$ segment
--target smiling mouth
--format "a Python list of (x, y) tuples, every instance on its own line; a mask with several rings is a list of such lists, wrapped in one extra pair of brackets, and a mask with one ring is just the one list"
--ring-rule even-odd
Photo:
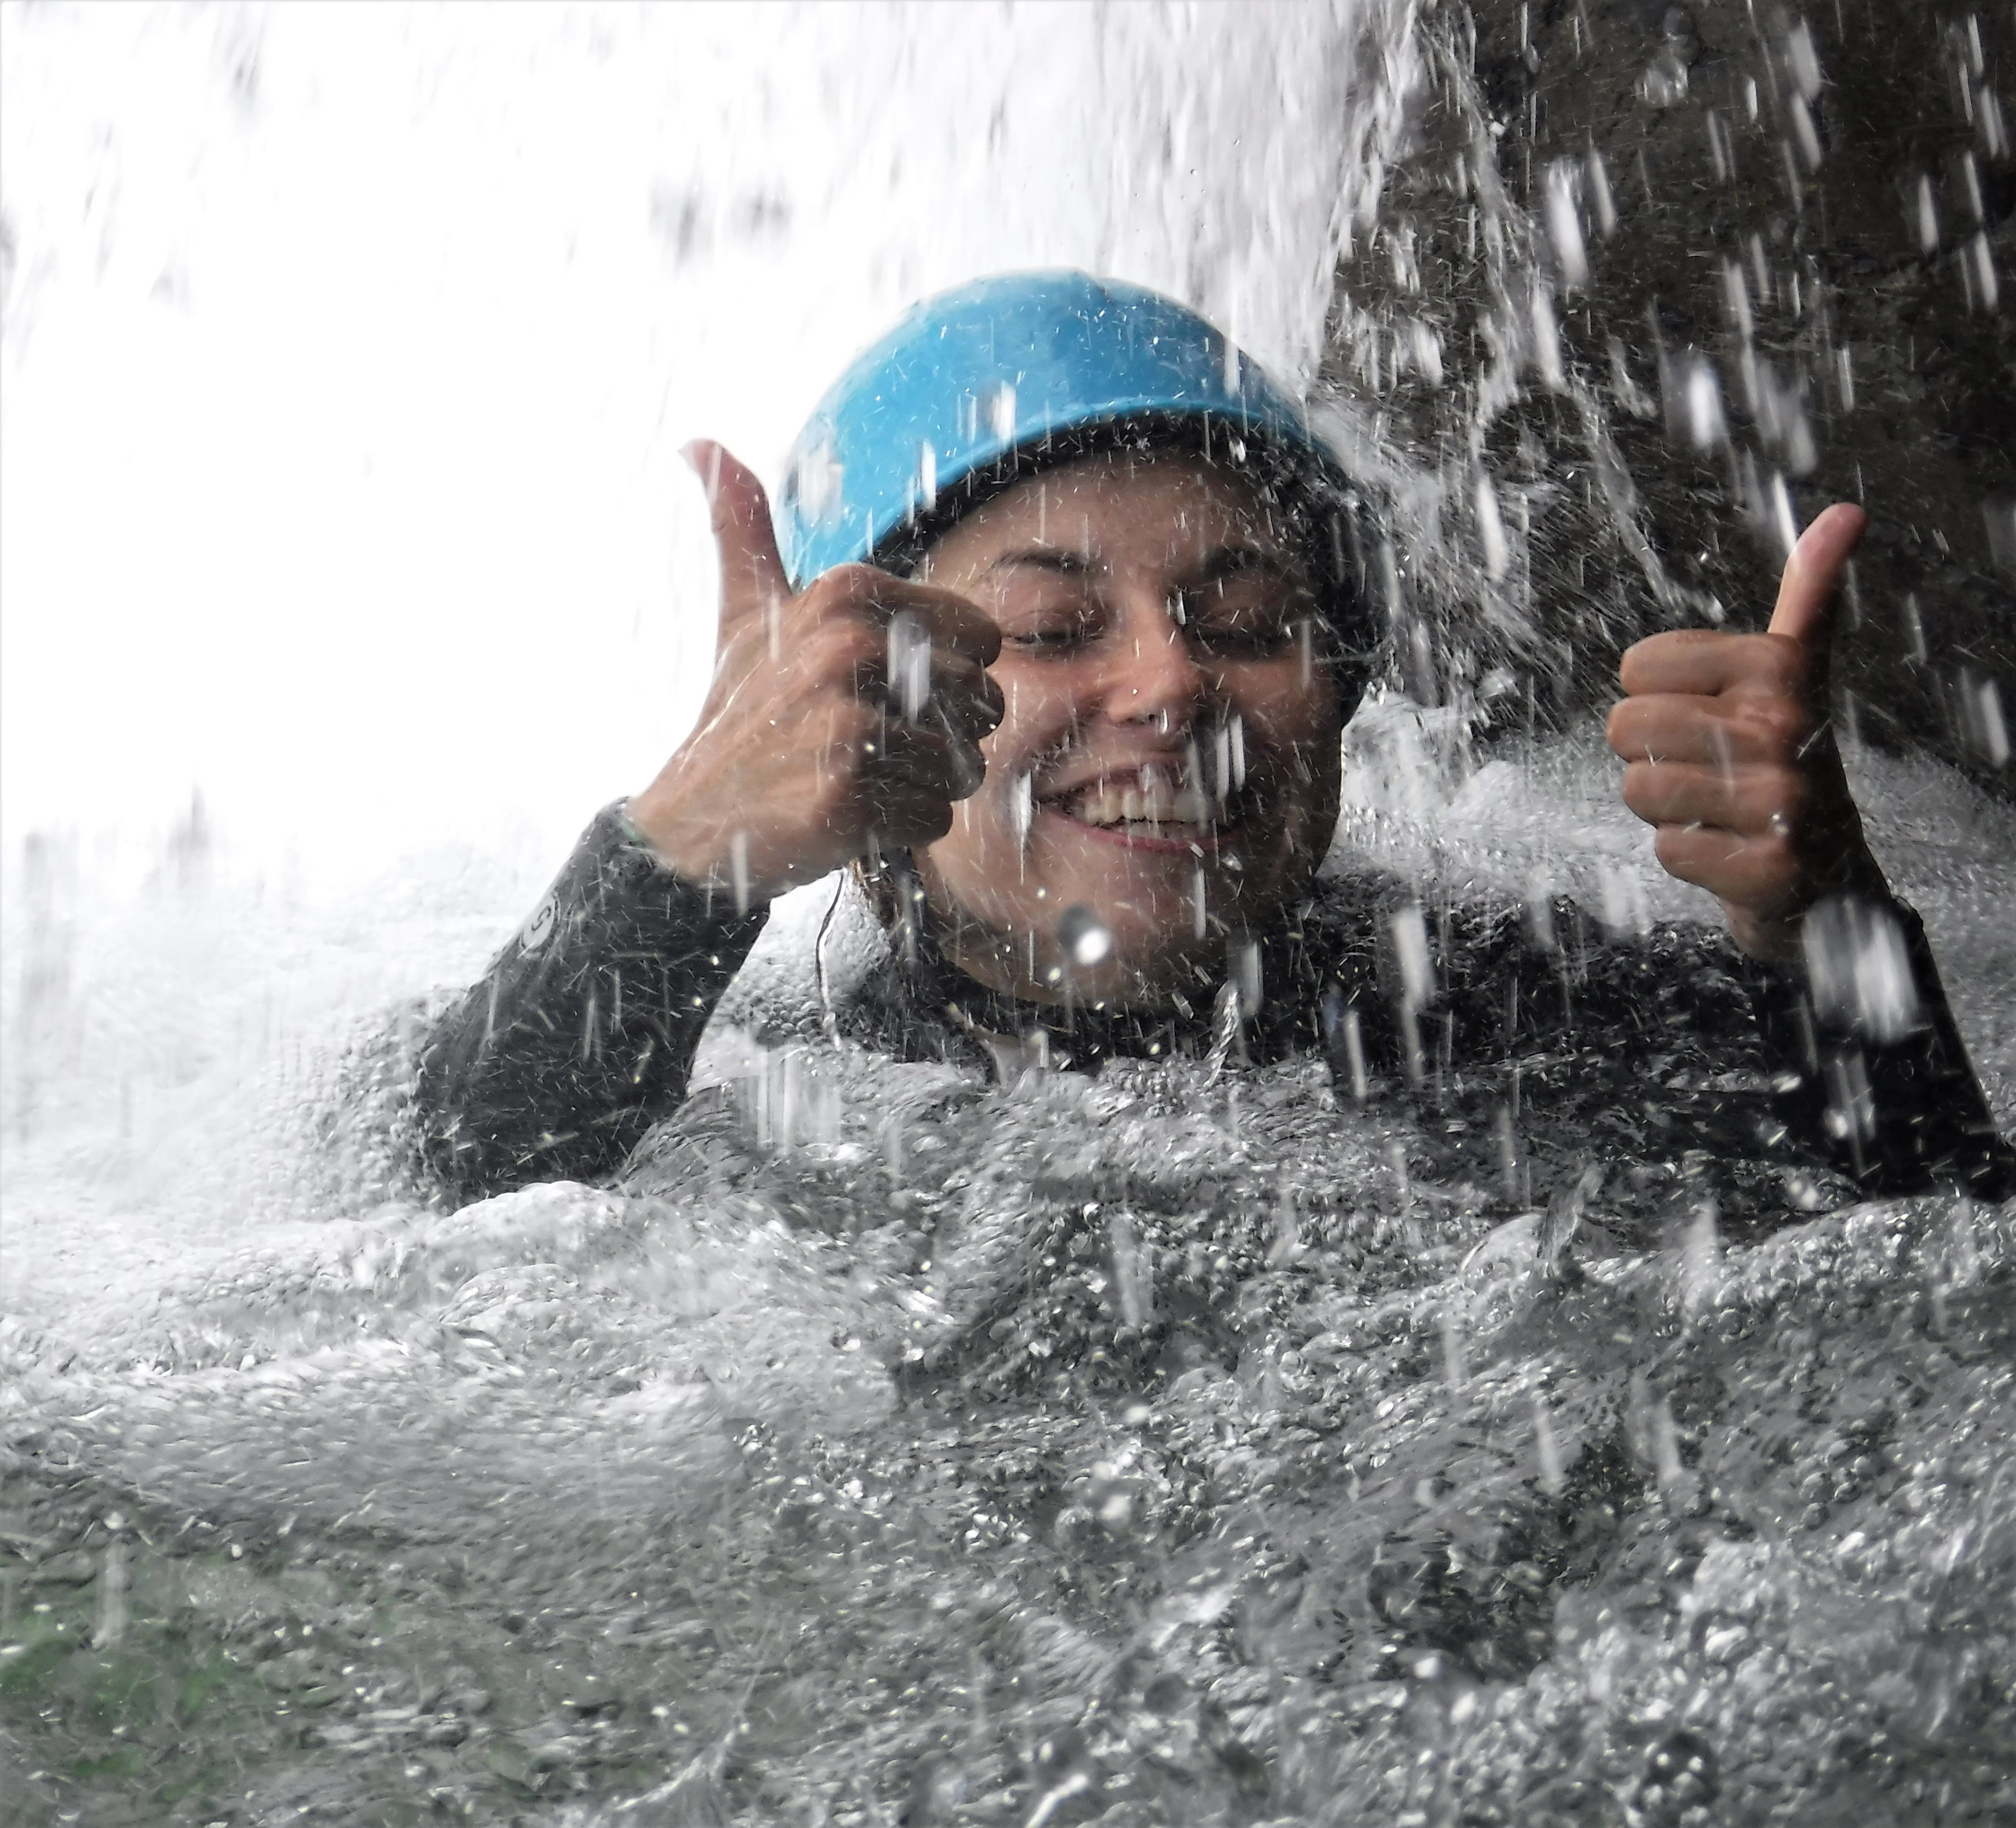
[(1100, 781), (1067, 793), (1039, 799), (1037, 809), (1056, 815), (1102, 839), (1140, 849), (1182, 852), (1214, 849), (1237, 832), (1244, 822), (1249, 795), (1244, 788), (1219, 802), (1197, 790), (1183, 788), (1150, 776), (1121, 781)]

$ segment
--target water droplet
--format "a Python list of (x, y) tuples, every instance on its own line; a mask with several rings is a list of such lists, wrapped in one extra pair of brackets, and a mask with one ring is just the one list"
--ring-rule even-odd
[(1683, 1313), (1691, 1318), (1711, 1301), (1720, 1277), (1721, 1247), (1715, 1204), (1712, 1199), (1698, 1205), (1687, 1232), (1682, 1253), (1682, 1306)]
[(1125, 1324), (1138, 1330), (1154, 1318), (1152, 1261), (1140, 1246), (1129, 1217), (1122, 1209), (1114, 1208), (1107, 1211), (1107, 1231), (1116, 1293)]
[(1585, 157), (1587, 177), (1587, 193), (1598, 233), (1607, 237), (1614, 232), (1618, 219), (1604, 160), (1592, 144)]
[(1005, 442), (1013, 438), (1017, 420), (1017, 396), (1014, 385), (1005, 381), (997, 384), (986, 396), (985, 407), (989, 429), (996, 439)]
[(1453, 1310), (1445, 1307), (1439, 1316), (1445, 1379), (1452, 1397), (1460, 1394), (1467, 1384), (1468, 1376), (1460, 1319)]
[(1988, 236), (1984, 231), (1974, 235), (1965, 245), (1961, 265), (1971, 310), (1993, 312), (1999, 309), (1999, 281)]
[(891, 691), (905, 721), (914, 724), (931, 698), (932, 639), (927, 625), (913, 611), (900, 611), (891, 617), (887, 632), (888, 677)]
[(1067, 958), (1076, 967), (1088, 969), (1105, 961), (1113, 951), (1114, 940), (1111, 931), (1093, 909), (1083, 904), (1074, 904), (1064, 910), (1057, 925), (1057, 937)]
[(798, 458), (791, 477), (791, 489), (806, 517), (817, 523), (829, 521), (838, 510), (844, 496), (844, 471), (828, 445), (819, 443), (805, 450)]
[(1251, 1019), (1258, 1015), (1262, 1007), (1263, 992), (1262, 952), (1258, 942), (1243, 936), (1229, 943), (1227, 950), (1227, 983), (1237, 994), (1241, 1019)]
[(1008, 795), (1010, 815), (1020, 857), (1025, 860), (1034, 818), (1035, 806), (1031, 778), (1026, 771), (1018, 771), (1010, 781)]
[(1919, 998), (1904, 931), (1888, 908), (1854, 897), (1840, 896), (1820, 903), (1807, 914), (1802, 928), (1802, 941), (1812, 999), (1820, 1015), (1845, 1024), (1881, 1043), (1899, 1039), (1918, 1025)]
[(1542, 1487), (1550, 1495), (1558, 1496), (1565, 1488), (1564, 1467), (1557, 1436), (1544, 1397), (1536, 1393), (1533, 1400), (1536, 1458)]
[(1417, 1008), (1424, 1004), (1435, 995), (1435, 983), (1422, 907), (1415, 902), (1395, 910), (1390, 922), (1406, 1003)]
[(1683, 415), (1690, 442), (1697, 450), (1706, 451), (1715, 448), (1726, 440), (1727, 432), (1721, 383), (1713, 362), (1705, 356), (1690, 351), (1675, 360), (1673, 370), (1683, 405)]
[(1487, 575), (1494, 581), (1503, 579), (1510, 566), (1510, 550), (1496, 490), (1488, 474), (1480, 471), (1476, 481), (1474, 494), (1478, 532), (1483, 550)]
[(1982, 512), (1991, 555), (1996, 564), (2012, 579), (2016, 579), (2016, 497), (1991, 498), (1982, 503)]
[(1822, 86), (1822, 73), (1807, 22), (1801, 20), (1794, 23), (1787, 34), (1784, 45), (1784, 61), (1799, 98), (1808, 102), (1817, 99)]
[(1546, 175), (1544, 218), (1565, 290), (1577, 290), (1586, 283), (1589, 271), (1581, 222), (1579, 193), (1582, 174), (1581, 160), (1573, 158), (1559, 158), (1550, 163)]
[(748, 861), (748, 842), (746, 831), (738, 830), (731, 834), (729, 839), (730, 874), (737, 914), (747, 914), (751, 904), (751, 881)]
[(1917, 178), (1911, 197), (1912, 218), (1921, 252), (1928, 255), (1937, 251), (1940, 238), (1937, 211), (1933, 186), (1929, 175), (1921, 174)]

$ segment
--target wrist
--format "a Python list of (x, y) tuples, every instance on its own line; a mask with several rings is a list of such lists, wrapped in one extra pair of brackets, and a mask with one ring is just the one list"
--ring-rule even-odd
[(1823, 878), (1810, 882), (1806, 894), (1793, 907), (1766, 914), (1746, 905), (1723, 900), (1723, 906), (1731, 936), (1741, 950), (1762, 964), (1783, 969), (1802, 965), (1805, 956), (1805, 930), (1809, 918), (1825, 904), (1847, 900), (1882, 907), (1899, 905), (1885, 877), (1867, 847), (1860, 847)]
[(614, 813), (632, 845), (648, 855), (658, 867), (696, 886), (713, 888), (725, 885), (729, 873), (725, 856), (714, 858), (650, 799), (648, 792), (619, 801)]

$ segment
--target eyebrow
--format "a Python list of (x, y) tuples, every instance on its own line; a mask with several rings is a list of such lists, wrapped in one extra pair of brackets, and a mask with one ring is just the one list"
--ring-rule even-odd
[[(1191, 587), (1208, 585), (1237, 575), (1257, 571), (1272, 571), (1286, 577), (1294, 568), (1283, 556), (1254, 545), (1229, 543), (1212, 549), (1187, 575)], [(1042, 546), (1015, 548), (997, 556), (987, 568), (990, 574), (1011, 568), (1028, 568), (1071, 578), (1088, 578), (1104, 571), (1103, 563), (1093, 554), (1074, 550)]]
[(1191, 575), (1194, 585), (1210, 585), (1240, 575), (1269, 571), (1284, 579), (1291, 575), (1296, 568), (1284, 555), (1256, 546), (1229, 543), (1212, 549)]
[(1073, 578), (1089, 576), (1103, 568), (1093, 555), (1071, 550), (1039, 546), (1014, 549), (997, 556), (987, 568), (989, 574), (1013, 568), (1035, 569)]

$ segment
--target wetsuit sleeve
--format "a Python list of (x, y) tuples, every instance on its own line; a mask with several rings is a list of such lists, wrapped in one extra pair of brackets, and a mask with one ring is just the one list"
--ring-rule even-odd
[(1774, 1071), (1773, 1105), (1779, 1120), (1798, 1139), (1820, 1147), (1869, 1193), (1893, 1193), (1955, 1185), (1990, 1200), (2016, 1197), (2016, 1152), (1999, 1134), (1952, 1015), (1921, 921), (1913, 910), (1898, 902), (1823, 903), (1807, 918), (1820, 925), (1806, 971), (1775, 969), (1747, 961), (1749, 997)]
[(598, 1178), (614, 1170), (647, 1128), (681, 1101), (700, 1035), (711, 1012), (763, 926), (767, 909), (736, 915), (732, 902), (664, 868), (634, 840), (617, 806), (599, 814), (524, 926), (504, 947), (484, 976), (446, 1011), (421, 1043), (416, 1087), (420, 1152), (431, 1176), (461, 1198), (476, 1198), (538, 1180)]
[(1821, 925), (1808, 951), (1814, 968), (1772, 968), (1746, 957), (1726, 936), (1695, 926), (1663, 925), (1632, 939), (1610, 940), (1584, 910), (1564, 900), (1517, 913), (1480, 907), (1405, 911), (1395, 928), (1411, 923), (1435, 993), (1408, 1015), (1403, 972), (1385, 946), (1378, 961), (1381, 992), (1361, 1000), (1376, 1015), (1399, 1011), (1387, 1048), (1417, 1081), (1433, 1078), (1439, 1058), (1489, 1058), (1568, 1041), (1607, 1055), (1621, 1088), (1647, 1052), (1665, 1054), (1680, 1033), (1694, 1036), (1726, 1066), (1755, 1071), (1769, 1087), (1746, 1114), (1732, 1107), (1715, 1115), (1734, 1121), (1745, 1142), (1784, 1143), (1839, 1169), (1870, 1196), (1957, 1187), (1985, 1199), (2016, 1198), (2016, 1152), (2000, 1134), (1964, 1048), (1919, 918), (1903, 904), (1824, 903), (1808, 918)]

